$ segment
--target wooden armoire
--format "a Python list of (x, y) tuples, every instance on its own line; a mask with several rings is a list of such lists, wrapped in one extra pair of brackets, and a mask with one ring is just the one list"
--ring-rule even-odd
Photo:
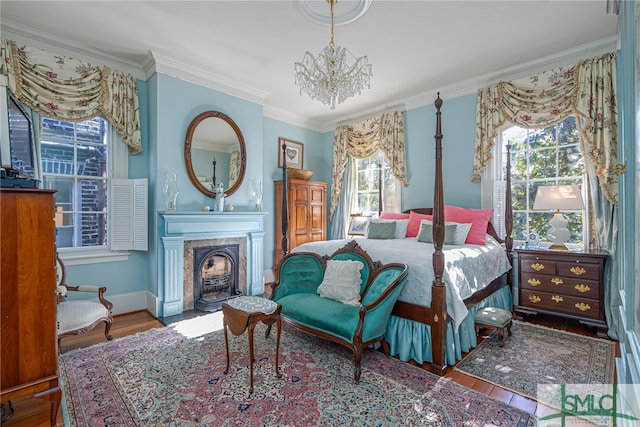
[[(289, 245), (289, 250), (301, 244), (311, 241), (326, 240), (327, 230), (327, 183), (294, 179), (287, 179), (287, 185), (288, 189), (287, 194), (288, 210), (289, 214), (288, 221), (289, 225), (287, 234)], [(282, 238), (282, 191), (283, 181), (278, 179), (275, 183), (275, 234), (274, 257), (274, 269), (279, 262), (283, 255)]]
[(0, 188), (0, 235), (1, 239), (0, 254), (0, 347), (1, 353), (0, 376), (0, 401), (5, 402), (22, 396), (33, 396), (51, 401), (50, 424), (56, 426), (56, 418), (61, 399), (61, 392), (58, 381), (57, 317), (55, 228), (54, 223), (54, 190)]

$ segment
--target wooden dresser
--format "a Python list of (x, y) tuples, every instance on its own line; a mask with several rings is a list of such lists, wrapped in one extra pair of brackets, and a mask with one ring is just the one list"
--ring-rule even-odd
[[(289, 249), (310, 241), (326, 240), (327, 230), (327, 206), (326, 201), (327, 197), (327, 183), (293, 179), (287, 179), (288, 187), (287, 197), (289, 216), (288, 221), (289, 225), (288, 232)], [(282, 240), (282, 180), (277, 180), (275, 184), (275, 234), (274, 257), (274, 268), (279, 262), (283, 255)]]
[(607, 327), (604, 311), (604, 266), (609, 254), (602, 252), (578, 252), (523, 249), (517, 248), (518, 260), (518, 303), (515, 307), (516, 312), (527, 314), (546, 313), (576, 319), (582, 323), (597, 328), (598, 337), (607, 337)]
[(0, 233), (1, 239), (0, 256), (1, 260), (0, 273), (0, 346), (1, 352), (0, 385), (0, 401), (5, 402), (22, 396), (33, 396), (51, 401), (50, 424), (56, 426), (56, 418), (61, 399), (61, 392), (58, 382), (58, 361), (56, 311), (57, 307), (56, 288), (54, 206), (54, 190), (12, 189), (1, 188), (0, 193), (0, 210), (1, 214)]

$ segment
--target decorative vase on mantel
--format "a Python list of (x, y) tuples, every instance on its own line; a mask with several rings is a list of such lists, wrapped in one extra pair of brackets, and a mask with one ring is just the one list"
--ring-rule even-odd
[(165, 205), (166, 210), (172, 212), (176, 210), (177, 200), (179, 193), (177, 182), (177, 177), (175, 173), (169, 173), (166, 178), (165, 183), (163, 187), (163, 194)]
[(259, 212), (262, 211), (263, 192), (262, 187), (262, 183), (260, 180), (252, 179), (249, 184), (249, 201), (250, 209), (254, 210)]

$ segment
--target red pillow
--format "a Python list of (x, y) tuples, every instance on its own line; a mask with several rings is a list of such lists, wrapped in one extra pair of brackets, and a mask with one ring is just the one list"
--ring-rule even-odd
[(486, 245), (486, 239), (487, 227), (493, 213), (493, 209), (476, 209), (464, 208), (447, 205), (444, 208), (445, 220), (448, 221), (462, 223), (471, 223), (472, 225), (465, 242), (471, 244)]
[(413, 211), (410, 211), (406, 237), (415, 237), (419, 234), (421, 226), (421, 220), (428, 220), (432, 221), (433, 219), (432, 215), (420, 214)]
[(379, 216), (379, 219), (388, 219), (392, 220), (403, 219), (409, 219), (410, 215), (411, 214), (403, 213), (399, 213), (386, 211), (382, 211)]

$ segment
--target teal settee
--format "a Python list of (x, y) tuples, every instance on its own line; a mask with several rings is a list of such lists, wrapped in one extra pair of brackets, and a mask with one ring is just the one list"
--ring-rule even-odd
[[(282, 306), (281, 316), (283, 321), (311, 334), (336, 342), (351, 349), (354, 356), (354, 380), (359, 383), (361, 372), (362, 349), (381, 340), (385, 354), (389, 355), (389, 349), (384, 340), (387, 325), (393, 308), (405, 282), (408, 268), (405, 264), (396, 263), (383, 265), (379, 262), (373, 262), (367, 253), (354, 241), (350, 241), (345, 247), (335, 252), (330, 256), (321, 257), (315, 253), (303, 252), (289, 254), (282, 258), (275, 271), (275, 280), (271, 285), (271, 299)], [(359, 294), (355, 296), (357, 305), (353, 305), (318, 295), (318, 289), (324, 279), (328, 261), (360, 261), (364, 266), (359, 272), (361, 280)]]

